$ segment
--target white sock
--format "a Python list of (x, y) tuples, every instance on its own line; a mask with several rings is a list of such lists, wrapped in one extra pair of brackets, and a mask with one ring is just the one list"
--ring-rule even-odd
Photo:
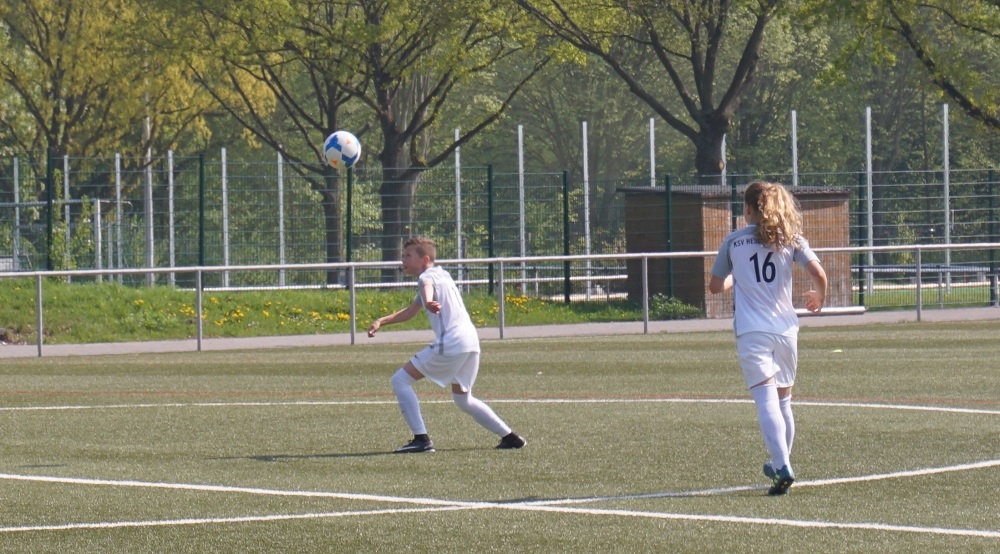
[(795, 427), (794, 418), (791, 405), (791, 393), (787, 396), (779, 399), (780, 410), (785, 423), (786, 432), (785, 432), (787, 449), (790, 457), (795, 433)]
[(511, 429), (504, 421), (500, 419), (490, 407), (480, 400), (472, 396), (471, 392), (459, 394), (453, 392), (453, 399), (455, 404), (464, 412), (468, 414), (478, 423), (485, 428), (501, 437), (511, 433)]
[(413, 384), (417, 381), (401, 367), (392, 377), (391, 381), (393, 390), (397, 398), (400, 410), (405, 421), (410, 428), (414, 435), (425, 434), (427, 433), (421, 412), (418, 399), (413, 388)]
[(760, 428), (768, 451), (775, 469), (779, 469), (790, 463), (789, 458), (789, 453), (786, 441), (786, 432), (785, 423), (781, 413), (776, 385), (772, 384), (760, 385), (750, 389), (757, 409)]

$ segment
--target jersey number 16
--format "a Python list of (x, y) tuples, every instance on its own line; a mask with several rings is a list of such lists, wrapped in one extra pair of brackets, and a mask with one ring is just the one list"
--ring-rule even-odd
[(759, 284), (762, 281), (769, 283), (773, 282), (776, 277), (776, 265), (770, 260), (774, 252), (768, 252), (763, 263), (763, 267), (760, 265), (757, 252), (749, 259), (753, 261), (756, 279)]

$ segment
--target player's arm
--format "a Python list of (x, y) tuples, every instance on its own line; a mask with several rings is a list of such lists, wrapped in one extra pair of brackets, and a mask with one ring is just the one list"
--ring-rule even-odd
[(369, 337), (373, 337), (382, 325), (404, 322), (414, 317), (421, 310), (421, 303), (419, 299), (415, 299), (410, 305), (389, 315), (379, 318), (372, 322), (367, 332)]
[(434, 299), (434, 290), (433, 283), (428, 280), (420, 283), (420, 294), (423, 299), (423, 304), (430, 313), (437, 314), (441, 312), (441, 306), (439, 302)]
[(733, 288), (733, 278), (731, 273), (724, 278), (719, 277), (715, 275), (711, 276), (708, 287), (710, 293), (717, 294)]
[(805, 267), (812, 280), (813, 286), (813, 290), (809, 290), (804, 293), (806, 309), (814, 313), (819, 313), (824, 305), (828, 286), (828, 279), (825, 271), (819, 261), (813, 259)]

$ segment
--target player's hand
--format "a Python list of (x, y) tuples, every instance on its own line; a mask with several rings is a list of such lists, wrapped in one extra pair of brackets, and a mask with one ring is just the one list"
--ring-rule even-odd
[(440, 313), (441, 309), (441, 304), (435, 300), (430, 300), (432, 301), (427, 301), (425, 305), (428, 311), (434, 314)]
[(814, 313), (819, 313), (824, 305), (825, 299), (825, 295), (815, 290), (808, 290), (803, 295), (805, 299), (805, 308)]
[(381, 325), (379, 320), (375, 320), (368, 329), (367, 333), (369, 337), (374, 337), (375, 333), (379, 330)]

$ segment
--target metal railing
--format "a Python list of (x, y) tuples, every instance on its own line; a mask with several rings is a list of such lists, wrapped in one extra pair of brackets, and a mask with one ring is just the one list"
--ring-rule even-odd
[[(204, 275), (226, 272), (300, 270), (344, 270), (348, 276), (347, 283), (344, 287), (330, 286), (349, 290), (350, 322), (350, 344), (354, 346), (357, 332), (356, 292), (371, 285), (356, 284), (356, 272), (361, 269), (376, 269), (390, 267), (400, 267), (401, 263), (375, 262), (354, 262), (349, 263), (223, 266), (86, 270), (67, 270), (24, 272), (0, 272), (0, 279), (33, 277), (35, 284), (37, 338), (38, 357), (43, 355), (44, 318), (43, 291), (44, 278), (57, 277), (134, 275), (156, 273), (191, 273), (195, 275), (195, 309), (197, 314), (203, 314)], [(504, 339), (505, 319), (505, 290), (507, 283), (520, 281), (504, 277), (504, 268), (514, 264), (553, 262), (571, 263), (604, 260), (640, 260), (642, 268), (642, 292), (641, 299), (643, 326), (643, 334), (648, 334), (650, 297), (649, 274), (649, 261), (656, 259), (705, 258), (716, 256), (716, 251), (652, 253), (484, 258), (453, 260), (438, 260), (435, 264), (445, 266), (454, 264), (497, 266), (496, 279), (499, 337)], [(914, 281), (917, 322), (922, 320), (924, 266), (922, 262), (924, 253), (945, 250), (976, 250), (989, 251), (993, 261), (1000, 248), (1000, 243), (970, 243), (943, 245), (899, 245), (866, 247), (820, 248), (813, 249), (817, 254), (830, 253), (909, 252), (914, 255)], [(998, 306), (1000, 273), (996, 262), (991, 261), (984, 276), (990, 289), (989, 306)], [(197, 316), (196, 349), (201, 352), (204, 333), (204, 321)], [(934, 274), (942, 270), (936, 266), (929, 268)], [(865, 285), (859, 282), (859, 290)]]

